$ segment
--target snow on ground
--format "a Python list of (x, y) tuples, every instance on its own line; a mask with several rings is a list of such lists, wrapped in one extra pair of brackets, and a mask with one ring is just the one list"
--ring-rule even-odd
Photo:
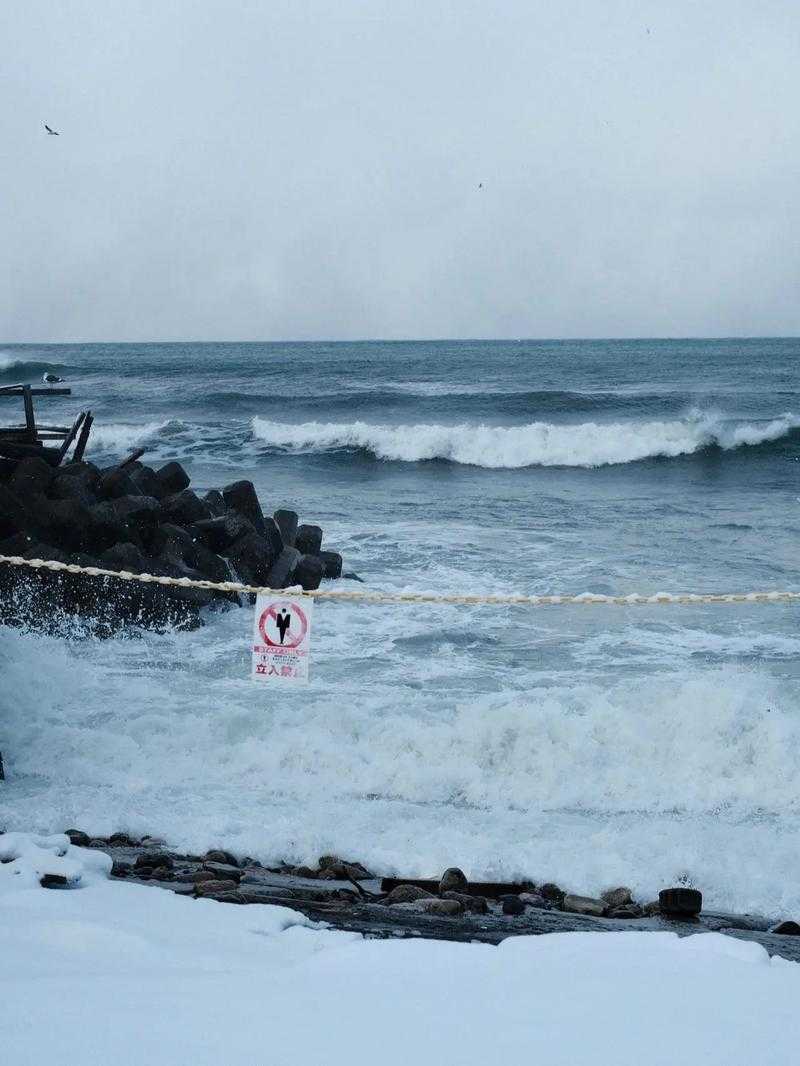
[[(275, 906), (234, 906), (188, 899), (157, 889), (109, 881), (99, 853), (72, 847), (65, 837), (35, 838), (11, 833), (0, 837), (0, 959), (0, 1051), (8, 1065), (121, 1066), (340, 1064), (467, 1066), (526, 1061), (568, 1066), (788, 1066), (797, 1062), (800, 966), (767, 955), (760, 946), (708, 933), (681, 940), (671, 933), (568, 934), (513, 938), (496, 947), (423, 941), (365, 941), (358, 935), (321, 930), (297, 913)], [(68, 872), (76, 888), (50, 891), (35, 886), (40, 873)]]

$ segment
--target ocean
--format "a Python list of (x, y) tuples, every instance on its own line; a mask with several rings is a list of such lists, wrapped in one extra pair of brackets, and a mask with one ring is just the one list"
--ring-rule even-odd
[[(710, 906), (784, 913), (800, 911), (800, 639), (797, 608), (783, 605), (512, 608), (318, 602), (309, 686), (302, 688), (258, 686), (249, 680), (250, 609), (218, 614), (196, 633), (130, 634), (100, 642), (58, 621), (47, 635), (0, 629), (0, 739), (9, 779), (0, 789), (0, 826), (17, 829), (150, 832), (190, 851), (217, 844), (263, 859), (305, 862), (334, 851), (386, 870), (426, 876), (458, 864), (472, 876), (550, 879), (583, 894), (626, 883), (643, 899), (679, 881), (701, 887)], [(90, 406), (96, 419), (88, 457), (103, 466), (141, 445), (152, 465), (179, 458), (201, 489), (251, 477), (267, 510), (288, 506), (324, 528), (326, 541), (372, 589), (465, 593), (698, 592), (798, 589), (800, 406), (797, 339), (744, 340), (493, 341), (381, 343), (7, 345), (0, 347), (0, 385), (59, 372), (73, 388), (71, 399), (42, 401), (42, 413), (61, 423)]]

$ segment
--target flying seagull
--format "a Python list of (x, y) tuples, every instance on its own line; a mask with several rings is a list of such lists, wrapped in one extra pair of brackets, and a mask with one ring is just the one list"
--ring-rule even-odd
[(57, 136), (61, 135), (56, 131), (52, 129), (45, 123), (44, 125), (48, 135)]
[(55, 385), (59, 383), (62, 383), (64, 379), (52, 373), (47, 372), (43, 374), (42, 380), (44, 384), (49, 385)]

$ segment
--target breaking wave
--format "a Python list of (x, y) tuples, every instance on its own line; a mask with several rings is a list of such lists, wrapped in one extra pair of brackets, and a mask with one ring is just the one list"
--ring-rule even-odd
[(23, 377), (29, 377), (35, 374), (40, 374), (46, 371), (59, 371), (67, 368), (64, 364), (37, 359), (32, 359), (0, 351), (0, 379), (12, 376), (16, 378)]
[(169, 427), (175, 424), (171, 419), (166, 421), (135, 424), (116, 423), (102, 424), (97, 424), (92, 428), (91, 441), (93, 448), (105, 452), (114, 453), (133, 448), (155, 438)]
[(633, 462), (652, 458), (685, 456), (713, 448), (728, 450), (778, 441), (791, 436), (800, 426), (800, 418), (789, 413), (766, 422), (732, 422), (716, 416), (694, 416), (679, 420), (620, 423), (555, 424), (539, 422), (509, 427), (464, 424), (456, 425), (428, 424), (385, 426), (362, 422), (285, 424), (256, 417), (252, 419), (252, 432), (257, 441), (272, 447), (319, 451), (334, 449), (361, 450), (383, 460), (410, 462), (440, 460), (492, 469), (537, 466), (593, 467)]

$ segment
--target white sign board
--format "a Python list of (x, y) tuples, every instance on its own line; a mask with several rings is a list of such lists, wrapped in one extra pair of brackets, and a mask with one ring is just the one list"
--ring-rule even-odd
[(256, 599), (252, 652), (252, 678), (256, 680), (275, 680), (308, 682), (308, 673), (313, 601), (310, 597), (306, 598), (279, 597), (259, 594)]

